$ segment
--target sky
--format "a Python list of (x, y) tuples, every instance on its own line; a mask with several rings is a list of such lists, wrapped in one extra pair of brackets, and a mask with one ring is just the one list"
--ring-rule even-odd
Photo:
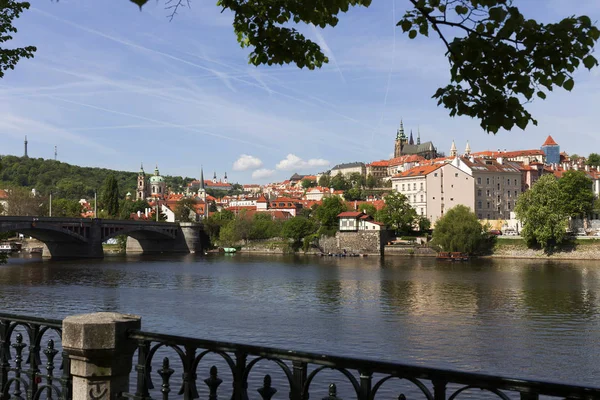
[[(150, 173), (157, 164), (161, 174), (198, 178), (203, 167), (205, 179), (227, 175), (230, 181), (242, 183), (264, 183), (285, 180), (294, 173), (313, 174), (329, 169), (339, 163), (387, 159), (392, 156), (396, 131), (402, 118), (407, 133), (420, 131), (422, 141), (432, 141), (439, 151), (448, 153), (453, 139), (460, 152), (469, 140), (472, 151), (537, 149), (550, 134), (567, 153), (583, 155), (600, 151), (597, 117), (600, 100), (600, 69), (577, 71), (573, 92), (555, 89), (545, 101), (537, 100), (528, 107), (539, 125), (487, 135), (476, 120), (465, 117), (452, 117), (431, 98), (436, 89), (449, 83), (449, 74), (443, 44), (435, 37), (411, 40), (394, 24), (410, 6), (407, 0), (375, 0), (369, 8), (351, 8), (334, 28), (300, 27), (304, 34), (321, 45), (331, 62), (318, 71), (301, 70), (292, 65), (255, 67), (248, 64), (249, 50), (239, 47), (231, 26), (232, 15), (215, 6), (216, 1), (191, 0), (191, 9), (185, 8), (169, 23), (163, 0), (149, 1), (142, 10), (128, 0), (30, 0), (32, 6), (17, 21), (18, 32), (9, 47), (35, 45), (38, 49), (33, 59), (22, 60), (14, 71), (7, 71), (0, 83), (0, 154), (22, 155), (24, 135), (28, 137), (29, 157), (54, 158), (54, 146), (58, 147), (58, 160), (72, 164), (138, 172), (141, 162)], [(599, 0), (514, 0), (526, 16), (551, 23), (569, 15), (587, 14), (596, 22), (600, 17)]]

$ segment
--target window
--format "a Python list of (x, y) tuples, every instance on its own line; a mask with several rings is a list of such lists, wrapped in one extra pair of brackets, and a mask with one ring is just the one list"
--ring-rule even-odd
[(437, 177), (438, 175), (438, 174), (436, 171), (434, 174), (434, 177)]
[(416, 202), (416, 195), (413, 195), (413, 202)]
[(498, 206), (497, 209), (498, 212), (500, 212), (500, 206)]
[(511, 192), (509, 191), (507, 192), (509, 199), (511, 196)]
[(396, 184), (395, 187), (397, 192), (399, 189), (399, 185)]
[(477, 179), (477, 184), (481, 184), (481, 179), (479, 176)]
[(405, 184), (402, 184), (402, 191), (405, 191)]
[(507, 185), (510, 185), (510, 179), (507, 179)]
[(420, 201), (423, 202), (424, 200), (424, 196), (422, 195), (420, 195)]
[(486, 184), (490, 184), (490, 178), (486, 178)]
[(500, 190), (500, 183), (497, 184), (497, 189)]
[(453, 198), (450, 198), (450, 201), (453, 201)]
[(424, 209), (422, 208), (421, 207), (420, 212), (421, 216), (425, 215), (424, 214)]
[(490, 195), (490, 191), (488, 188), (486, 191), (486, 196), (489, 197)]
[(156, 193), (156, 189), (153, 185), (152, 189), (152, 193)]
[(511, 210), (511, 203), (509, 202), (508, 201), (507, 206), (508, 210)]
[(482, 201), (478, 201), (477, 206), (478, 208), (482, 208)]
[(489, 212), (487, 215), (487, 219), (490, 219), (490, 215)]
[(482, 190), (480, 189), (478, 189), (477, 194), (480, 198), (482, 194)]
[(515, 189), (514, 194), (514, 196), (517, 197), (517, 192)]
[(413, 190), (416, 190), (416, 183), (413, 183)]
[[(489, 210), (490, 206), (490, 202), (487, 202), (487, 207)], [(488, 216), (488, 218), (489, 218), (489, 217)]]
[(424, 186), (422, 182), (420, 184), (420, 190), (423, 190)]
[(347, 226), (347, 221), (346, 220), (342, 220), (342, 226), (345, 227)]
[(457, 173), (455, 173), (455, 177), (458, 177), (459, 174)]
[(519, 181), (516, 179), (514, 179), (514, 185), (516, 186), (519, 184), (517, 182)]

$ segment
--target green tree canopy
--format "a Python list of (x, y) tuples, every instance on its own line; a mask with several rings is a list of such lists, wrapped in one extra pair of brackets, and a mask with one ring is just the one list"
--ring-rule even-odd
[(350, 185), (349, 183), (341, 172), (338, 172), (338, 174), (331, 178), (330, 183), (330, 187), (334, 188), (336, 190), (345, 190), (349, 189)]
[(401, 193), (393, 193), (384, 197), (385, 205), (377, 214), (377, 220), (383, 222), (389, 227), (398, 232), (407, 233), (413, 230), (412, 229), (417, 217), (417, 213), (410, 205), (407, 197)]
[(359, 210), (357, 211), (360, 211), (372, 217), (375, 217), (377, 212), (377, 210), (375, 206), (372, 204), (364, 203), (359, 206)]
[(299, 248), (305, 238), (315, 232), (315, 224), (311, 220), (301, 217), (295, 217), (288, 220), (283, 224), (282, 233), (283, 237), (290, 239), (293, 241), (292, 247), (296, 250)]
[(304, 178), (306, 179), (302, 179), (301, 184), (301, 186), (305, 189), (307, 189), (316, 186), (317, 182), (315, 180)]
[(318, 185), (322, 187), (330, 187), (330, 183), (331, 179), (330, 175), (326, 174), (323, 174), (318, 180)]
[(566, 208), (562, 204), (564, 198), (559, 183), (553, 175), (544, 175), (535, 183), (531, 189), (523, 193), (518, 199), (515, 208), (516, 216), (524, 224), (520, 234), (526, 240), (529, 245), (539, 245), (545, 250), (550, 250), (556, 245), (561, 243), (566, 238), (567, 218)]
[(468, 207), (464, 205), (458, 205), (448, 210), (436, 223), (433, 233), (433, 243), (441, 247), (443, 251), (473, 253), (479, 251), (487, 239), (485, 231), (474, 212)]
[(18, 216), (35, 216), (46, 215), (47, 209), (46, 199), (34, 194), (30, 189), (22, 187), (11, 187), (7, 189), (6, 210), (7, 215)]
[(368, 174), (365, 182), (366, 186), (371, 189), (377, 186), (377, 180), (372, 174)]
[(120, 198), (118, 183), (113, 173), (106, 178), (103, 189), (102, 196), (102, 207), (107, 213), (110, 218), (116, 218), (119, 216)]
[(174, 210), (175, 220), (181, 222), (190, 222), (195, 221), (195, 213), (194, 208), (197, 202), (196, 202), (195, 198), (185, 197), (180, 200), (177, 203)]
[(151, 208), (149, 204), (146, 200), (142, 200), (142, 199), (134, 201), (125, 199), (121, 201), (120, 212), (120, 218), (125, 220), (130, 218), (132, 213), (136, 213), (139, 211), (142, 213)]
[(52, 199), (52, 217), (81, 217), (82, 207), (80, 203), (76, 200), (72, 200), (61, 198), (57, 199)]
[(338, 218), (337, 216), (342, 212), (347, 210), (347, 207), (343, 200), (338, 196), (324, 197), (321, 205), (313, 212), (314, 218), (320, 223), (319, 234), (326, 234), (330, 235), (335, 234), (339, 225)]
[(600, 166), (600, 154), (596, 153), (591, 153), (588, 157), (586, 161), (586, 164), (590, 166), (596, 166), (596, 167)]
[(561, 194), (563, 199), (561, 203), (567, 216), (574, 217), (581, 215), (587, 215), (593, 210), (594, 194), (592, 188), (593, 181), (588, 177), (584, 171), (569, 170), (564, 173), (558, 181)]

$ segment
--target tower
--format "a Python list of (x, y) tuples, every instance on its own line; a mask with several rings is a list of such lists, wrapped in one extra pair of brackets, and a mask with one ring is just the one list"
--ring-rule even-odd
[(469, 156), (471, 152), (471, 150), (468, 140), (466, 146), (465, 151), (465, 155)]
[(28, 158), (28, 142), (27, 137), (25, 134), (24, 147), (24, 157), (27, 158)]
[(549, 165), (554, 164), (560, 164), (560, 146), (555, 142), (553, 138), (549, 135), (543, 144), (542, 143), (541, 149), (544, 153), (545, 157), (545, 164)]
[(456, 157), (457, 155), (457, 149), (454, 141), (453, 139), (450, 151), (450, 157)]
[(164, 198), (165, 194), (166, 184), (163, 177), (160, 176), (157, 164), (155, 169), (154, 174), (150, 179), (150, 186), (152, 198), (153, 197), (161, 199)]
[(212, 181), (213, 183), (217, 183), (217, 178), (216, 171), (214, 171), (214, 173)]
[(414, 142), (412, 129), (411, 128), (409, 142), (410, 145), (414, 145)]
[(141, 165), (140, 172), (138, 173), (137, 184), (136, 196), (136, 200), (145, 200), (147, 196), (146, 184), (146, 180), (145, 173), (143, 167), (143, 162)]
[(200, 181), (199, 186), (198, 193), (198, 197), (204, 201), (205, 203), (206, 201), (206, 192), (204, 183), (203, 168), (201, 167)]
[(396, 139), (395, 141), (394, 158), (400, 157), (402, 154), (402, 149), (407, 142), (407, 139), (405, 134), (403, 125), (403, 121), (401, 120), (399, 129), (397, 131)]
[(226, 184), (228, 183), (227, 177), (227, 173), (225, 171), (224, 178), (223, 182)]
[(54, 149), (54, 159), (56, 162), (57, 158), (57, 147), (55, 144)]
[(418, 126), (417, 142), (416, 144), (419, 145), (421, 144), (420, 133), (420, 129)]

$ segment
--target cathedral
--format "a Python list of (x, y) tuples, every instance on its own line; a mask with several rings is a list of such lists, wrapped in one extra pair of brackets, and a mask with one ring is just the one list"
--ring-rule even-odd
[(395, 142), (394, 155), (394, 159), (406, 155), (418, 155), (426, 159), (433, 159), (437, 157), (437, 150), (431, 141), (421, 143), (420, 134), (418, 131), (416, 145), (414, 141), (412, 130), (411, 130), (409, 139), (407, 138), (404, 131), (403, 122), (400, 122), (400, 127), (397, 131)]
[(166, 189), (166, 184), (164, 179), (159, 173), (158, 166), (156, 166), (154, 173), (147, 182), (146, 177), (142, 164), (140, 171), (138, 175), (137, 183), (136, 200), (145, 200), (149, 198), (154, 198), (163, 199), (167, 196)]

